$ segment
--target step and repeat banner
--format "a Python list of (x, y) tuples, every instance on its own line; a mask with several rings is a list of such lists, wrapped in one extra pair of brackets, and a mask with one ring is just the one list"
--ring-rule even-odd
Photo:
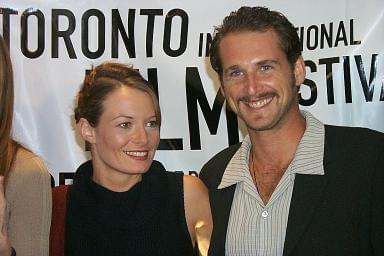
[(10, 47), (15, 76), (15, 98), (14, 137), (44, 159), (57, 184), (64, 182), (89, 155), (84, 150), (84, 143), (77, 133), (73, 117), (74, 100), (87, 69), (104, 61), (110, 60), (133, 64), (157, 89), (163, 116), (160, 146), (155, 158), (163, 163), (168, 170), (197, 175), (202, 165), (218, 151), (241, 140), (246, 133), (245, 127), (232, 112), (226, 109), (224, 98), (219, 89), (219, 82), (209, 63), (208, 52), (212, 38), (214, 26), (220, 24), (224, 17), (241, 6), (266, 6), (284, 13), (295, 25), (302, 44), (307, 70), (307, 77), (300, 91), (300, 105), (325, 123), (350, 126), (362, 126), (384, 132), (384, 0), (319, 1), (279, 0), (257, 1), (202, 0), (188, 1), (133, 0), (129, 1), (59, 0), (2, 0), (0, 6), (0, 31)]

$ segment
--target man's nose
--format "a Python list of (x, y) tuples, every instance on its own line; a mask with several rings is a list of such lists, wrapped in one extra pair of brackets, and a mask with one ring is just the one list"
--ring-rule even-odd
[(258, 72), (248, 72), (246, 76), (246, 81), (245, 81), (248, 94), (251, 95), (257, 94), (260, 90), (261, 86), (261, 81), (257, 73)]

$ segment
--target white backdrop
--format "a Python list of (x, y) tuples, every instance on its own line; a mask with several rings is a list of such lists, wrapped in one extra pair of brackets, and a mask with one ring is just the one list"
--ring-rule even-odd
[[(352, 126), (363, 126), (384, 132), (384, 0), (320, 1), (283, 1), (279, 0), (257, 1), (202, 0), (184, 1), (133, 0), (129, 1), (53, 0), (1, 0), (0, 31), (9, 42), (15, 75), (15, 104), (14, 135), (16, 139), (42, 157), (58, 183), (59, 173), (72, 172), (87, 158), (83, 142), (76, 134), (73, 118), (73, 103), (86, 69), (107, 60), (115, 60), (132, 64), (157, 85), (163, 117), (161, 137), (166, 145), (172, 138), (173, 144), (158, 151), (155, 158), (161, 161), (168, 170), (198, 173), (202, 165), (214, 154), (229, 144), (242, 139), (245, 130), (239, 123), (239, 131), (230, 116), (227, 126), (227, 117), (220, 101), (215, 102), (219, 84), (205, 54), (213, 28), (231, 11), (243, 5), (262, 5), (281, 11), (294, 23), (303, 42), (303, 55), (307, 63), (307, 80), (302, 87), (302, 108), (307, 109), (325, 123)], [(126, 46), (123, 39), (126, 33)]]

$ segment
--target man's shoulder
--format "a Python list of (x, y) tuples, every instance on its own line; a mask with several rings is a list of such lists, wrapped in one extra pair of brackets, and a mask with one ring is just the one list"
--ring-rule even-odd
[(237, 151), (240, 147), (242, 143), (237, 143), (222, 150), (215, 155), (209, 160), (203, 166), (199, 174), (199, 176), (203, 181), (208, 188), (217, 187), (220, 181), (228, 163), (232, 157)]
[(208, 168), (221, 166), (226, 167), (227, 164), (232, 157), (240, 147), (241, 145), (241, 143), (237, 143), (237, 144), (232, 145), (222, 150), (216, 154), (204, 164), (201, 170), (203, 172), (210, 171), (206, 169)]
[(376, 158), (380, 155), (384, 154), (384, 133), (379, 132), (368, 128), (356, 127), (351, 127), (337, 126), (325, 125), (325, 147), (329, 154), (337, 155), (338, 157), (343, 156), (349, 156), (348, 160), (352, 154), (357, 158)]
[(365, 142), (383, 141), (384, 139), (384, 133), (374, 130), (368, 128), (360, 127), (335, 126), (333, 125), (325, 125), (325, 134), (326, 138), (330, 138), (332, 139), (334, 138), (340, 141), (341, 140), (347, 140), (351, 142), (356, 141), (361, 141), (359, 142), (367, 141)]

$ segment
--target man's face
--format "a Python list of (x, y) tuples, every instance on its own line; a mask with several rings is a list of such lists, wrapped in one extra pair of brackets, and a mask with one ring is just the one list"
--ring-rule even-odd
[(231, 108), (246, 124), (248, 129), (256, 131), (270, 130), (276, 127), (280, 127), (293, 115), (299, 114), (297, 96), (297, 91), (304, 79), (305, 75), (305, 70), (303, 61), (301, 56), (293, 66), (289, 63), (285, 54), (279, 45), (279, 40), (277, 35), (272, 29), (265, 32), (245, 31), (227, 34), (221, 41), (219, 51), (223, 67), (222, 84), (222, 89)]

